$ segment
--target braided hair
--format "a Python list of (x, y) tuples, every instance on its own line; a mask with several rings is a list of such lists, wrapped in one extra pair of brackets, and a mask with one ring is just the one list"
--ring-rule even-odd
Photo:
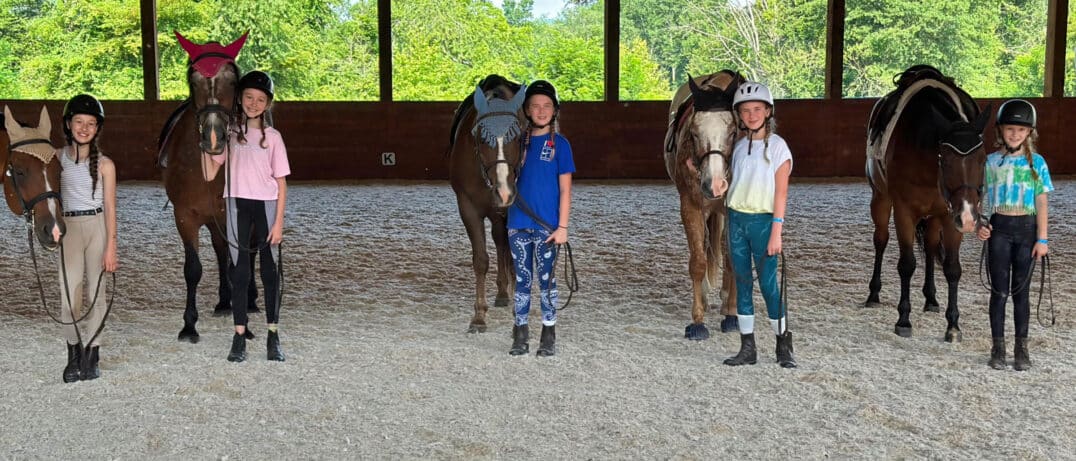
[[(242, 144), (246, 144), (247, 140), (245, 135), (247, 132), (247, 123), (249, 118), (240, 105), (238, 108), (238, 118), (239, 122), (236, 131), (238, 140)], [(260, 128), (262, 136), (259, 146), (263, 148), (267, 148), (266, 139), (266, 127), (270, 127), (273, 126), (272, 116), (268, 106), (259, 117), (262, 119), (261, 128)]]
[[(91, 197), (95, 197), (99, 173), (98, 166), (99, 166), (100, 150), (98, 144), (99, 133), (88, 143), (89, 147), (89, 174), (91, 177)], [(66, 140), (68, 145), (75, 144), (75, 164), (79, 162), (78, 148), (77, 144), (74, 140), (73, 135), (66, 133)]]

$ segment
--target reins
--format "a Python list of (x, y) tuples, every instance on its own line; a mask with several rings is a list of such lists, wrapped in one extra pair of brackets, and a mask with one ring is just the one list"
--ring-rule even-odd
[[(1056, 313), (1052, 296), (1052, 280), (1050, 276), (1050, 269), (1049, 254), (1042, 256), (1039, 261), (1041, 268), (1038, 298), (1035, 309), (1037, 322), (1044, 327), (1056, 325)], [(1001, 292), (994, 289), (988, 265), (990, 257), (988, 241), (983, 241), (980, 257), (979, 268), (980, 282), (991, 294), (1006, 297), (1017, 295), (1030, 290), (1034, 278), (1035, 264), (1030, 265), (1027, 272), (1019, 284), (1016, 284), (1017, 289), (1008, 293)], [(1050, 320), (1049, 324), (1043, 322), (1041, 311), (1044, 290), (1047, 294), (1050, 311)]]

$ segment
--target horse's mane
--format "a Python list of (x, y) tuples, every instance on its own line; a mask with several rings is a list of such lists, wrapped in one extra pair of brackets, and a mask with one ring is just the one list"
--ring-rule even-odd
[[(495, 94), (502, 99), (509, 99), (521, 88), (520, 84), (513, 82), (502, 76), (495, 74), (490, 74), (479, 82), (478, 86), (485, 92), (496, 90)], [(474, 106), (474, 93), (472, 92), (464, 99), (455, 111), (449, 135), (449, 148), (446, 152), (450, 152), (455, 142), (457, 133), (458, 126), (462, 122), (463, 114)], [(500, 92), (499, 88), (506, 88), (512, 91), (512, 95), (505, 94)]]

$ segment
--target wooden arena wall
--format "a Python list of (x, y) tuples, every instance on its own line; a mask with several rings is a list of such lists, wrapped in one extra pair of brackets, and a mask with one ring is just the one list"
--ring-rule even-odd
[[(446, 179), (448, 173), (446, 153), (451, 121), (457, 103), (397, 102), (279, 102), (273, 109), (276, 125), (286, 139), (294, 180), (398, 179)], [(622, 102), (564, 103), (562, 109), (563, 133), (570, 139), (576, 156), (577, 178), (606, 179), (666, 179), (661, 150), (667, 121), (668, 102), (650, 102)], [(863, 176), (866, 122), (875, 99), (844, 99), (840, 100), (782, 100), (777, 103), (778, 132), (787, 139), (795, 158), (794, 177)], [(104, 101), (107, 117), (101, 140), (102, 149), (116, 161), (119, 180), (159, 179), (155, 164), (157, 141), (162, 125), (179, 102)], [(1039, 150), (1045, 153), (1054, 174), (1076, 174), (1076, 160), (1062, 141), (1067, 131), (1076, 125), (1076, 98), (1041, 98), (1029, 100), (1038, 108), (1040, 137)], [(0, 101), (10, 106), (18, 118), (35, 124), (43, 101)], [(61, 118), (64, 101), (44, 101), (53, 119), (53, 143), (62, 143)], [(395, 153), (396, 165), (383, 167), (381, 160), (385, 152)], [(991, 104), (993, 113), (1003, 100), (979, 100), (980, 106)], [(993, 146), (993, 125), (987, 128), (987, 146)], [(6, 142), (6, 134), (0, 134), (0, 140)]]

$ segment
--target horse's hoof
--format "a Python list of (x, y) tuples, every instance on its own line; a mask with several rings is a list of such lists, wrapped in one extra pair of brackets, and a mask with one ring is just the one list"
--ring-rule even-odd
[(216, 306), (213, 311), (213, 316), (218, 317), (226, 316), (227, 315), (231, 315), (232, 310), (229, 304), (225, 303), (221, 303)]
[(704, 323), (693, 324), (688, 325), (685, 329), (685, 338), (696, 341), (709, 339), (710, 334)]
[(497, 307), (506, 307), (510, 305), (511, 298), (506, 297), (500, 298), (502, 297), (499, 297), (495, 299), (494, 306)]
[(934, 303), (928, 303), (924, 305), (923, 310), (925, 312), (932, 312), (936, 313), (941, 311), (940, 307), (938, 304)]
[(899, 336), (907, 338), (912, 337), (912, 326), (898, 326), (900, 325), (894, 327), (894, 332)]
[(468, 333), (485, 333), (488, 327), (484, 324), (471, 324), (468, 329)]
[(739, 332), (738, 316), (732, 315), (726, 315), (722, 321), (720, 325), (720, 329), (722, 333)]
[(946, 333), (944, 338), (945, 342), (951, 343), (958, 342), (962, 342), (962, 331), (955, 329), (949, 329)]
[(882, 304), (880, 302), (876, 301), (866, 301), (865, 303), (861, 305), (862, 308), (871, 309), (877, 308), (881, 308)]
[(178, 341), (188, 341), (193, 344), (197, 344), (200, 340), (200, 336), (193, 325), (185, 325), (181, 330), (178, 335)]

